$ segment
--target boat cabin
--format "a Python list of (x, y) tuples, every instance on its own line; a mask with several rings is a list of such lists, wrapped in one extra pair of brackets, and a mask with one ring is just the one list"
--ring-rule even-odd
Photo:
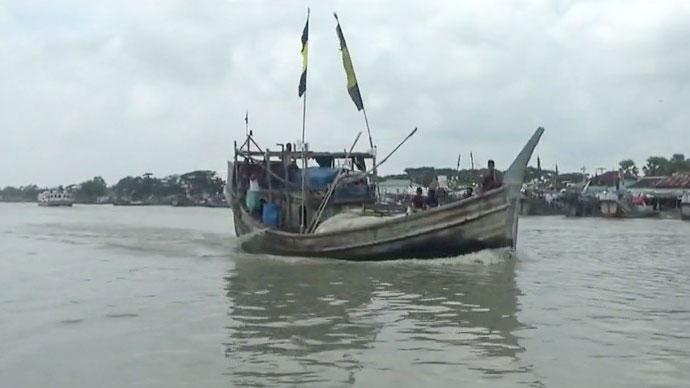
[(279, 144), (280, 148), (279, 152), (260, 148), (249, 135), (243, 145), (234, 149), (234, 161), (229, 165), (227, 190), (231, 200), (267, 226), (290, 232), (304, 232), (313, 231), (320, 222), (338, 213), (355, 208), (363, 209), (368, 204), (374, 204), (376, 200), (375, 185), (367, 168), (374, 167), (375, 155), (367, 152), (322, 152), (306, 150), (298, 150), (294, 144)]

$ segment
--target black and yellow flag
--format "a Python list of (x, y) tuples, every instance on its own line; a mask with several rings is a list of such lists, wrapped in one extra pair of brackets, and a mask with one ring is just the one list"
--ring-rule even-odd
[(298, 90), (298, 96), (301, 97), (306, 91), (307, 72), (308, 54), (308, 40), (309, 18), (309, 8), (308, 10), (308, 15), (306, 23), (304, 27), (301, 39), (302, 44), (302, 48), (301, 52), (303, 59), (303, 70), (300, 79)]
[(336, 13), (333, 14), (337, 22), (336, 31), (340, 42), (343, 64), (347, 78), (347, 88), (350, 95), (358, 110), (359, 111), (363, 109), (363, 103), (358, 84), (354, 71), (352, 62), (340, 24)]

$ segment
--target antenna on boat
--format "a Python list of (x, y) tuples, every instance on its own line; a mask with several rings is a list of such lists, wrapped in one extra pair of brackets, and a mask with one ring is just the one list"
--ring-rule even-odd
[(246, 136), (249, 136), (248, 121), (248, 111), (247, 109), (244, 120), (245, 122), (245, 132)]
[(458, 155), (456, 169), (455, 183), (456, 185), (460, 178), (460, 170), (461, 154), (459, 153)]

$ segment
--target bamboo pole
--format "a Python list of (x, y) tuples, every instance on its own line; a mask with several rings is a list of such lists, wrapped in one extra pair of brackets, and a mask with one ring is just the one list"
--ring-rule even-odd
[(266, 149), (266, 153), (264, 162), (265, 162), (266, 167), (265, 167), (269, 174), (267, 174), (267, 178), (268, 182), (267, 186), (268, 186), (269, 193), (268, 197), (269, 203), (273, 203), (272, 182), (272, 178), (270, 174), (271, 173), (272, 173), (270, 166), (270, 160), (269, 151), (270, 150)]
[(302, 210), (300, 210), (300, 233), (304, 233), (306, 226), (306, 219), (308, 214), (307, 209), (306, 187), (307, 155), (306, 157), (307, 147), (305, 140), (306, 114), (306, 101), (307, 93), (306, 88), (303, 97), (303, 105), (302, 128), (302, 159), (303, 167), (301, 173), (301, 188)]
[(376, 171), (376, 169), (388, 160), (403, 144), (417, 132), (418, 128), (416, 126), (413, 131), (404, 138), (388, 155), (377, 164), (370, 170), (366, 173), (369, 174), (373, 171)]

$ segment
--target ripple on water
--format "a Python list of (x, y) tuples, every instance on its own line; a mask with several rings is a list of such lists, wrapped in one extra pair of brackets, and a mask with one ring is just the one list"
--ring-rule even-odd
[(139, 314), (131, 313), (113, 313), (109, 314), (106, 314), (105, 317), (110, 318), (130, 318), (139, 317)]
[[(482, 360), (471, 354), (499, 355), (507, 357), (504, 362), (497, 362), (497, 369), (483, 368), (490, 371), (525, 373), (525, 366), (519, 361), (515, 366), (514, 357), (523, 350), (511, 332), (517, 326), (516, 311), (517, 288), (514, 283), (514, 259), (500, 250), (461, 257), (425, 261), (421, 260), (368, 263), (333, 262), (326, 260), (239, 259), (227, 279), (227, 291), (232, 303), (229, 314), (235, 322), (230, 328), (227, 356), (232, 359), (233, 370), (241, 373), (233, 380), (237, 385), (277, 384), (281, 377), (258, 372), (253, 367), (257, 361), (280, 365), (281, 371), (297, 373), (306, 367), (318, 376), (338, 376), (344, 370), (351, 372), (347, 381), (357, 380), (358, 371), (386, 375), (404, 365), (470, 365), (479, 370)], [(389, 354), (396, 354), (396, 364), (389, 363)], [(347, 356), (348, 363), (341, 362)]]

